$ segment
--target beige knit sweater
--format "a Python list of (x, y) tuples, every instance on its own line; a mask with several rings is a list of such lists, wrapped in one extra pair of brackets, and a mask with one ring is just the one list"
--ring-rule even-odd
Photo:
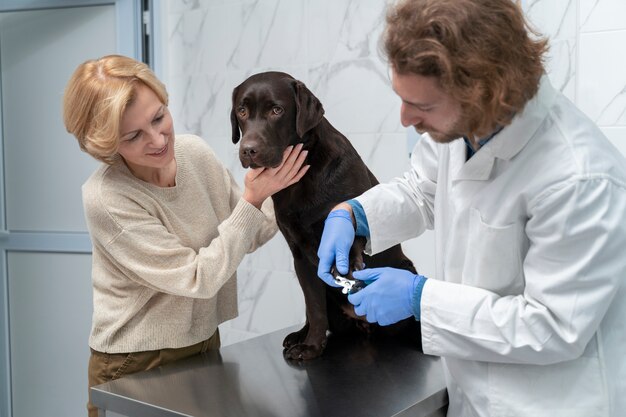
[(261, 212), (241, 198), (241, 190), (204, 141), (193, 135), (178, 135), (175, 142), (175, 156), (177, 163), (176, 187), (162, 188), (135, 178), (121, 160), (110, 166), (104, 165), (94, 172), (82, 187), (84, 208), (93, 247), (92, 275), (94, 309), (89, 345), (99, 352), (120, 353), (182, 347), (194, 344), (211, 336), (221, 322), (234, 318), (237, 314), (236, 270), (245, 255), (270, 239), (277, 231), (271, 200), (266, 201)]

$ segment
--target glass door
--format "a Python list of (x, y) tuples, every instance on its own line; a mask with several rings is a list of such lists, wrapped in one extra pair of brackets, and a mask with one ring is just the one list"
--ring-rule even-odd
[(141, 2), (130, 0), (88, 1), (56, 0), (0, 0), (0, 410), (1, 416), (26, 417), (38, 415), (73, 416), (86, 415), (88, 342), (92, 311), (91, 278), (91, 246), (83, 216), (80, 186), (99, 164), (80, 150), (74, 138), (65, 131), (62, 120), (62, 97), (65, 84), (78, 64), (88, 59), (118, 52), (142, 60), (142, 19)]

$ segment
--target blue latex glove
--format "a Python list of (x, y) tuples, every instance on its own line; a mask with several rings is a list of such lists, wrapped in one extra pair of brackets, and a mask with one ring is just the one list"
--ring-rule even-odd
[(349, 271), (349, 255), (355, 236), (355, 231), (351, 216), (347, 210), (339, 209), (330, 212), (325, 221), (325, 224), (317, 254), (319, 258), (318, 271), (318, 276), (327, 284), (334, 287), (341, 287), (334, 282), (334, 278), (331, 273), (331, 269), (335, 264), (339, 274), (346, 275)]
[(383, 326), (392, 324), (409, 317), (414, 316), (414, 299), (417, 287), (426, 278), (405, 270), (385, 267), (368, 269), (353, 272), (353, 278), (367, 282), (367, 286), (354, 294), (349, 294), (348, 299), (355, 307), (355, 313), (360, 316), (365, 316), (369, 323), (376, 322)]

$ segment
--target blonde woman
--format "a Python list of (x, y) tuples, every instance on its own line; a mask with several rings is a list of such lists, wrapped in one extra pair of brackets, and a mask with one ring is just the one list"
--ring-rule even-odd
[[(243, 193), (204, 140), (192, 135), (175, 135), (165, 87), (145, 64), (123, 56), (112, 55), (84, 62), (75, 71), (67, 85), (64, 98), (64, 120), (67, 130), (75, 136), (82, 150), (104, 163), (88, 179), (82, 189), (85, 216), (93, 246), (92, 282), (94, 311), (90, 338), (89, 387), (132, 373), (148, 369), (219, 347), (218, 324), (237, 316), (236, 270), (244, 256), (269, 240), (277, 232), (270, 196), (301, 179), (309, 167), (303, 164), (307, 154), (299, 148), (286, 150), (281, 166), (275, 168), (251, 170), (245, 176)], [(89, 416), (97, 417), (97, 409), (89, 403)]]

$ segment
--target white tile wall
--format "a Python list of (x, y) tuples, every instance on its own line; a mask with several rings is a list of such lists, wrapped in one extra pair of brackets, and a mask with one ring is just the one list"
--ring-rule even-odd
[(603, 31), (626, 30), (626, 3), (622, 0), (579, 0), (580, 16), (578, 29), (583, 33)]
[(612, 31), (585, 33), (580, 34), (580, 59), (579, 63), (580, 73), (578, 81), (578, 98), (577, 103), (581, 109), (602, 127), (607, 126), (626, 125), (626, 30)]
[[(242, 183), (243, 171), (237, 159), (236, 148), (231, 142), (229, 116), (232, 89), (252, 73), (268, 70), (284, 71), (303, 81), (323, 102), (328, 120), (349, 138), (375, 175), (383, 182), (401, 173), (408, 167), (406, 133), (399, 123), (399, 102), (390, 87), (385, 63), (380, 58), (378, 44), (384, 18), (384, 0), (185, 0), (165, 3), (162, 20), (165, 25), (164, 53), (167, 58), (164, 78), (171, 95), (171, 107), (178, 132), (192, 132), (203, 136)], [(550, 39), (551, 49), (546, 62), (547, 71), (554, 85), (598, 123), (617, 148), (626, 154), (626, 22), (626, 2), (622, 0), (522, 0), (521, 4), (533, 26)], [(304, 302), (291, 262), (291, 256), (283, 238), (278, 236), (264, 247), (245, 258), (239, 269), (240, 317), (221, 326), (224, 345), (304, 321)], [(432, 234), (402, 244), (422, 274), (433, 276), (435, 270)]]

